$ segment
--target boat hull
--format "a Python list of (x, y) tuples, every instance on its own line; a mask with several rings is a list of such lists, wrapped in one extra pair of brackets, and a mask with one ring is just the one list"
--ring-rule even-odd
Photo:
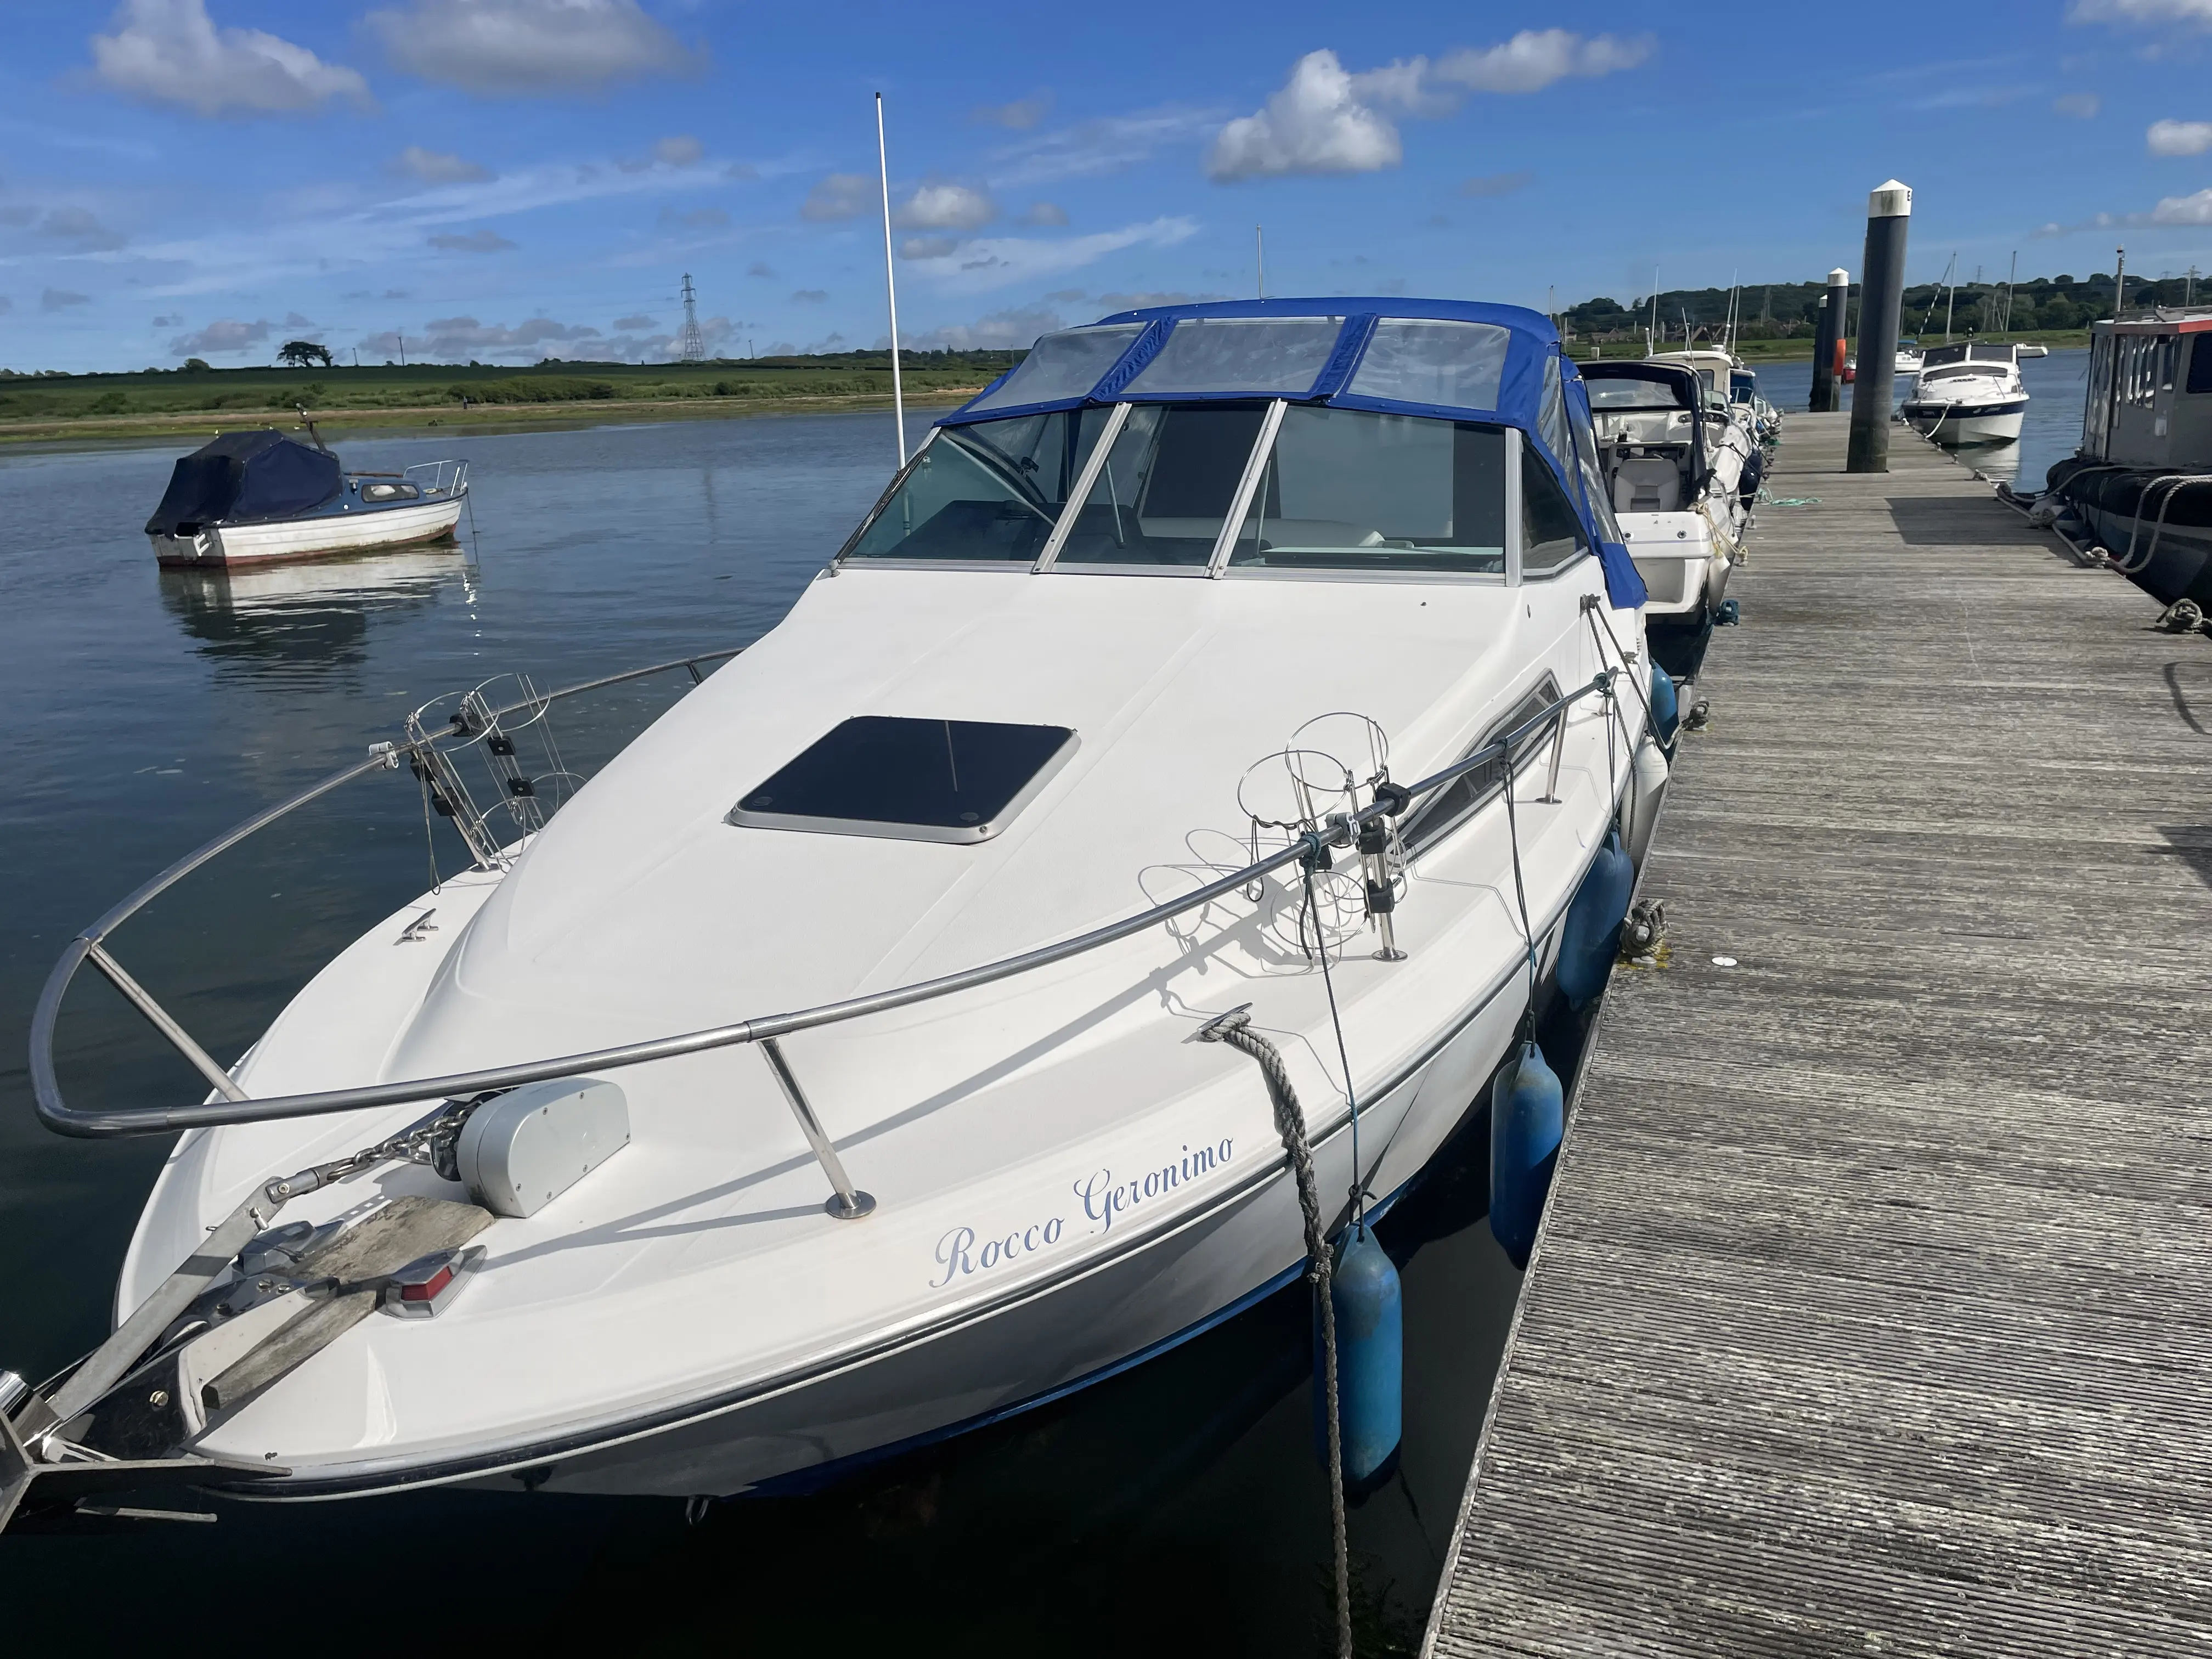
[(258, 524), (208, 526), (191, 538), (153, 535), (149, 538), (158, 562), (169, 567), (229, 568), (281, 562), (421, 544), (450, 538), (457, 526), (465, 495), (431, 501)]
[[(1273, 1143), (1234, 1152), (1252, 1169), (1204, 1208), (1074, 1262), (1060, 1276), (927, 1328), (750, 1385), (739, 1393), (544, 1442), (385, 1468), (365, 1466), (259, 1482), (230, 1495), (276, 1502), (369, 1496), (434, 1485), (595, 1494), (708, 1498), (815, 1486), (860, 1465), (977, 1428), (1065, 1396), (1200, 1334), (1297, 1276), (1305, 1258), (1297, 1194), (1281, 1147)], [(1363, 1106), (1361, 1131), (1368, 1191), (1395, 1197), (1484, 1102), (1483, 1090), (1515, 1042), (1529, 1000), (1525, 966), (1485, 988), (1428, 1048)], [(1342, 1115), (1316, 1134), (1311, 1149), (1328, 1227), (1342, 1226), (1352, 1176), (1352, 1133)], [(1538, 996), (1548, 996), (1565, 906), (1542, 928)]]
[(1923, 406), (1906, 404), (1902, 411), (1909, 424), (1940, 446), (1966, 447), (2015, 441), (2021, 436), (2027, 400), (2020, 399), (1984, 406), (1961, 407), (1949, 405)]
[(2166, 605), (2185, 598), (2212, 611), (2212, 486), (2166, 484), (2164, 475), (2069, 461), (2051, 469), (2050, 487), (2079, 514), (2088, 528), (2090, 542), (2108, 550), (2121, 570)]

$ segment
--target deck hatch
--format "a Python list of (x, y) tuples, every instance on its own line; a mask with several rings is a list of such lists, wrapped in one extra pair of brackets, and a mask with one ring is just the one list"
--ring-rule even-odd
[(1078, 746), (1076, 732), (1062, 726), (886, 716), (859, 716), (842, 722), (741, 799), (726, 820), (741, 826), (964, 843), (981, 842), (998, 834), (1047, 783)]

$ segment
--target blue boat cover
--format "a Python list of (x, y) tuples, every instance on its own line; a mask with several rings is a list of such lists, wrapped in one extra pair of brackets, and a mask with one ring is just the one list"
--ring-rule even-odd
[(1110, 402), (1267, 398), (1515, 426), (1545, 458), (1567, 489), (1603, 565), (1610, 604), (1623, 610), (1644, 605), (1646, 593), (1624, 544), (1610, 541), (1584, 492), (1585, 470), (1558, 450), (1565, 435), (1549, 396), (1562, 394), (1587, 433), (1589, 404), (1579, 374), (1548, 318), (1524, 307), (1480, 302), (1376, 297), (1335, 297), (1194, 303), (1120, 312), (1090, 325), (1046, 334), (1022, 362), (937, 424), (955, 425)]
[(168, 489), (144, 530), (148, 535), (190, 535), (213, 525), (271, 522), (303, 515), (337, 498), (343, 485), (337, 458), (328, 452), (301, 443), (274, 429), (222, 434), (175, 464)]

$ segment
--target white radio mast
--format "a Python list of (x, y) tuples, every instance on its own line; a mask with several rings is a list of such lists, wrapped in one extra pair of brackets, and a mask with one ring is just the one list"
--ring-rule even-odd
[(896, 313), (891, 219), (882, 94), (874, 94), (878, 131), (879, 171), (883, 193), (883, 215), (886, 267), (886, 283), (897, 453), (901, 469), (906, 465), (908, 457), (904, 430), (902, 391)]

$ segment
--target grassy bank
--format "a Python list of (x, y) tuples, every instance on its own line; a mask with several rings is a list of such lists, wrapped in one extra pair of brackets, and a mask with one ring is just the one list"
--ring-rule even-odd
[[(0, 375), (0, 441), (195, 434), (266, 425), (289, 426), (302, 405), (328, 430), (364, 427), (504, 427), (889, 405), (892, 388), (888, 352), (832, 356), (728, 361), (690, 365), (550, 362), (523, 369), (477, 364), (149, 371), (134, 374)], [(902, 353), (903, 389), (916, 404), (947, 404), (973, 394), (1012, 363), (1013, 353)]]

